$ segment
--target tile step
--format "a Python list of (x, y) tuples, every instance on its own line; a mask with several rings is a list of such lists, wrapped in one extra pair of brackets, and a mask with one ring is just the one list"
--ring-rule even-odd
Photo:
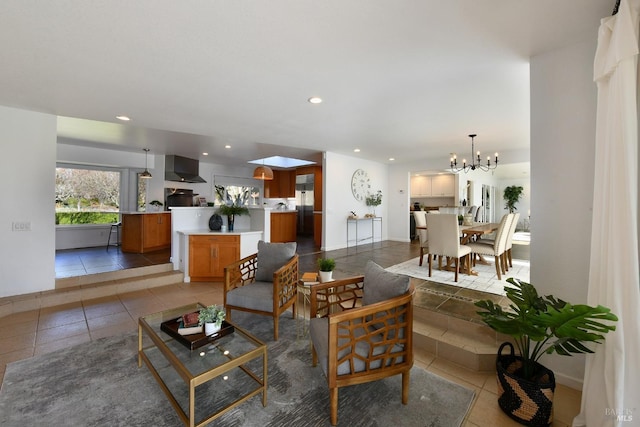
[(438, 312), (416, 306), (414, 306), (414, 347), (431, 354), (438, 358), (442, 358), (474, 371), (483, 372), (494, 371), (497, 352), (501, 343), (511, 339), (494, 331), (486, 325)]
[[(183, 272), (166, 268), (172, 264), (165, 264), (90, 275), (77, 278), (78, 284), (71, 285), (67, 279), (63, 279), (63, 285), (52, 290), (8, 297), (0, 298), (0, 318), (17, 313), (86, 300), (121, 294), (129, 292), (174, 284), (183, 284), (184, 276)], [(88, 279), (81, 278), (92, 276)]]

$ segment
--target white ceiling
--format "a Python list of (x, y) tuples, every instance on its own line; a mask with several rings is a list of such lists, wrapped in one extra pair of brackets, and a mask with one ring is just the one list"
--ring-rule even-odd
[[(4, 0), (0, 1), (0, 105), (59, 115), (59, 141), (136, 151), (148, 146), (155, 154), (177, 154), (217, 163), (235, 163), (273, 155), (286, 155), (318, 161), (318, 151), (331, 151), (381, 162), (408, 162), (470, 151), (469, 133), (477, 133), (476, 149), (501, 153), (501, 161), (509, 164), (509, 151), (529, 148), (529, 57), (576, 42), (596, 38), (600, 18), (611, 14), (615, 0), (268, 0), (207, 0), (191, 1), (157, 0), (64, 1)], [(321, 96), (325, 102), (316, 106), (306, 102), (310, 96)], [(122, 113), (133, 119), (125, 125), (114, 118)]]

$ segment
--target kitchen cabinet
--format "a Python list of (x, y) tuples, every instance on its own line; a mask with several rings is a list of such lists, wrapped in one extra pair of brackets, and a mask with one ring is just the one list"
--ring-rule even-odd
[(265, 181), (264, 188), (264, 198), (284, 198), (295, 197), (295, 188), (296, 170), (289, 171), (285, 170), (274, 170), (274, 179), (270, 181)]
[(411, 178), (411, 197), (455, 197), (455, 176), (451, 174), (442, 174), (444, 175), (422, 176), (415, 176)]
[(222, 280), (224, 277), (224, 268), (228, 265), (240, 259), (240, 235), (217, 235), (193, 235), (189, 236), (189, 275), (191, 281), (201, 281)]
[(121, 248), (123, 252), (140, 253), (144, 253), (164, 249), (171, 247), (171, 212), (160, 212), (158, 213), (146, 213), (122, 214), (122, 239)]
[(283, 212), (272, 211), (270, 216), (271, 220), (271, 242), (296, 242), (297, 226), (297, 211)]

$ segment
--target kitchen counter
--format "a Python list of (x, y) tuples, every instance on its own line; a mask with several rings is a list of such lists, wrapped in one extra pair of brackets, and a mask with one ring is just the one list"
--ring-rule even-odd
[(282, 210), (275, 209), (271, 211), (271, 214), (291, 213), (297, 213), (297, 210), (290, 210), (292, 209)]

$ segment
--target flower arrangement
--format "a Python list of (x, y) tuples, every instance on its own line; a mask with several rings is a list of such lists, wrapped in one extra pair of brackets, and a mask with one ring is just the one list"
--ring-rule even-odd
[(375, 194), (371, 194), (367, 195), (365, 199), (367, 207), (368, 206), (375, 206), (373, 207), (380, 205), (382, 202), (382, 191), (378, 190)]
[(221, 326), (223, 320), (225, 320), (226, 314), (223, 306), (218, 306), (214, 304), (200, 310), (198, 318), (200, 325), (207, 323), (213, 323)]

